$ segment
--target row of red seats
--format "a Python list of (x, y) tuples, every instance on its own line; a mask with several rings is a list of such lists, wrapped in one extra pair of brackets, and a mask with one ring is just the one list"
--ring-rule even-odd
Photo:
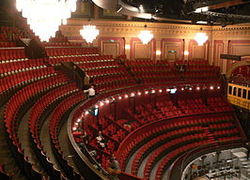
[(154, 79), (154, 77), (150, 77), (142, 79), (139, 80), (142, 82), (144, 82), (144, 84), (153, 84), (160, 83), (169, 82), (174, 83), (172, 82), (177, 82), (179, 79), (175, 77), (157, 77), (157, 75)]
[(216, 79), (214, 80), (218, 79), (218, 74), (211, 72), (183, 72), (185, 73), (181, 74), (185, 79), (190, 79), (188, 78), (195, 79)]
[(124, 62), (126, 63), (125, 64), (128, 66), (152, 66), (156, 65), (154, 66), (168, 65), (168, 63), (163, 61), (157, 61), (155, 62), (151, 60), (128, 60)]
[(0, 89), (0, 93), (3, 93), (17, 86), (26, 82), (30, 82), (35, 81), (39, 79), (45, 78), (50, 76), (54, 76), (56, 73), (53, 67), (48, 67), (50, 68), (44, 68), (35, 70), (27, 71), (22, 72), (8, 76), (5, 77), (0, 79), (0, 85), (1, 83)]
[(136, 83), (132, 80), (126, 79), (121, 80), (123, 81), (119, 80), (121, 81), (109, 81), (111, 82), (101, 84), (96, 87), (97, 91), (100, 92), (108, 91), (120, 88), (126, 88), (124, 87), (134, 86), (135, 84)]
[(81, 47), (77, 48), (68, 48), (62, 47), (64, 48), (57, 47), (59, 48), (46, 48), (46, 52), (48, 56), (57, 56), (74, 55), (91, 54), (98, 54), (98, 49), (94, 47), (92, 48), (85, 48)]
[(106, 62), (111, 61), (112, 63), (113, 59), (109, 56), (97, 55), (92, 54), (90, 55), (79, 56), (71, 57), (59, 57), (51, 58), (47, 59), (48, 62), (52, 64), (56, 64), (62, 62), (73, 62), (77, 64), (87, 63), (92, 62), (99, 62), (108, 61)]
[[(113, 148), (112, 145), (111, 146), (110, 148), (108, 148), (109, 151), (112, 151), (112, 149)], [(157, 118), (154, 118), (155, 121)], [(117, 129), (114, 130), (114, 131), (117, 131)], [(197, 101), (197, 102), (200, 102), (200, 101)], [(111, 132), (114, 133), (114, 132)], [(107, 152), (110, 153), (110, 152)], [(120, 140), (118, 139), (118, 140)], [(119, 153), (119, 154), (121, 154)], [(86, 107), (87, 107), (87, 106)], [(96, 128), (97, 129), (97, 128)], [(116, 140), (115, 141), (116, 141)], [(112, 143), (111, 143), (112, 144)]]
[[(16, 43), (14, 42), (0, 42), (0, 47), (16, 47)], [(1, 37), (1, 33), (0, 36), (0, 41), (4, 41)]]
[(10, 60), (18, 59), (22, 59), (26, 58), (26, 56), (23, 48), (17, 48), (19, 49), (14, 48), (16, 49), (0, 49), (0, 60), (5, 60), (3, 61)]
[(41, 148), (41, 144), (39, 136), (40, 134), (40, 124), (39, 119), (40, 119), (42, 114), (50, 104), (54, 102), (56, 100), (68, 94), (76, 91), (77, 89), (75, 83), (71, 83), (63, 86), (61, 86), (51, 91), (45, 95), (40, 98), (32, 108), (29, 118), (29, 125), (30, 131), (35, 143), (36, 143), (37, 147)]
[(15, 27), (5, 26), (1, 26), (0, 29), (1, 34), (4, 35), (5, 40), (8, 41), (15, 41), (19, 39), (20, 38), (25, 38), (27, 37), (27, 33), (19, 28)]
[[(176, 130), (174, 131), (168, 130), (168, 133), (160, 136), (157, 136), (157, 138), (153, 139), (147, 143), (143, 145), (143, 146), (137, 154), (133, 160), (132, 169), (132, 173), (136, 175), (139, 163), (139, 162), (143, 161), (141, 159), (142, 157), (146, 158), (145, 153), (144, 155), (145, 151), (146, 151), (154, 146), (154, 144), (158, 142), (158, 143), (163, 141), (163, 140), (169, 136), (173, 136), (176, 134), (181, 134), (186, 132), (188, 133), (195, 134), (190, 131), (200, 131), (203, 129), (200, 127), (195, 127), (197, 128), (191, 130), (188, 128), (187, 127), (186, 131), (180, 131), (181, 129)], [(166, 152), (165, 148), (169, 148), (169, 147), (164, 145), (159, 148), (159, 146), (156, 147), (158, 147), (157, 149), (159, 150), (154, 150), (153, 154), (150, 154), (149, 160), (148, 158), (147, 160), (146, 167), (144, 173), (148, 175), (149, 175), (152, 168), (153, 163), (154, 159), (164, 152)], [(234, 134), (238, 134), (238, 131), (235, 127), (234, 129), (226, 130), (221, 130), (217, 129), (212, 132), (217, 132), (212, 134), (215, 136), (220, 135), (225, 136), (229, 134), (231, 135)], [(224, 123), (222, 123), (220, 127), (226, 128), (231, 126), (232, 124), (233, 123), (228, 123), (229, 126), (228, 126)], [(197, 135), (200, 137), (206, 137), (205, 134), (201, 135), (202, 134)], [(172, 142), (175, 143), (176, 143), (177, 140)], [(170, 143), (173, 141), (171, 141), (167, 142)], [(179, 136), (178, 136), (179, 138), (181, 137)], [(149, 154), (149, 153), (150, 152), (146, 153)], [(195, 135), (190, 135), (193, 136)]]
[(110, 68), (106, 68), (96, 69), (92, 69), (86, 70), (86, 71), (88, 75), (93, 77), (98, 76), (110, 75), (117, 74), (122, 74), (122, 72), (124, 72), (122, 68), (118, 67), (114, 67)]
[(110, 82), (119, 81), (125, 81), (129, 80), (128, 77), (124, 76), (126, 77), (122, 76), (125, 74), (120, 73), (118, 74), (109, 74), (108, 77), (104, 78), (98, 78), (98, 80), (94, 79), (94, 83), (98, 86), (101, 86), (103, 84), (112, 83)]
[[(166, 148), (171, 148), (166, 145), (164, 145), (154, 150), (154, 151), (147, 160), (147, 161), (144, 173), (150, 174), (150, 170), (151, 171), (153, 167), (151, 166), (155, 163), (154, 162), (155, 159), (163, 156), (162, 153), (166, 154)], [(212, 136), (213, 135), (216, 140), (218, 136), (227, 137), (225, 136), (239, 137), (239, 133), (237, 129), (238, 128), (233, 128), (235, 129), (225, 130), (217, 129), (212, 132)], [(207, 134), (203, 134), (205, 133), (201, 134), (198, 134), (198, 138), (199, 137), (202, 139), (207, 137), (208, 138)], [(187, 142), (188, 141), (190, 140), (186, 138), (189, 137), (189, 136), (185, 136), (183, 139), (182, 137), (180, 141), (185, 142), (185, 138)], [(208, 144), (215, 143), (215, 141), (210, 139), (211, 140), (207, 142), (210, 143)], [(173, 142), (176, 143), (177, 140)], [(226, 128), (227, 128), (227, 126), (223, 127)], [(195, 135), (190, 135), (190, 136), (194, 136)], [(171, 143), (171, 140), (170, 142), (167, 143)], [(197, 140), (194, 141), (197, 142)], [(218, 142), (220, 142), (219, 140)]]
[(60, 77), (55, 77), (47, 78), (31, 84), (23, 88), (19, 91), (13, 96), (11, 98), (8, 102), (5, 109), (4, 117), (5, 125), (9, 134), (10, 138), (12, 139), (14, 144), (18, 146), (18, 149), (21, 149), (18, 139), (17, 132), (18, 125), (20, 120), (18, 115), (19, 111), (23, 104), (27, 102), (28, 100), (41, 92), (45, 91), (65, 83), (65, 79), (66, 78), (58, 76)]
[[(165, 143), (158, 147), (152, 152), (147, 160), (146, 164), (144, 168), (144, 179), (149, 179), (151, 172), (156, 162), (158, 162), (157, 159), (158, 157), (158, 159), (162, 157), (168, 156), (168, 155), (174, 151), (172, 150), (177, 148), (175, 147), (183, 147), (183, 144), (186, 144), (191, 145), (191, 144), (206, 140), (208, 140), (207, 135), (206, 137), (205, 133), (195, 133), (191, 135), (185, 135), (185, 133), (179, 133), (177, 137), (173, 139), (168, 137), (169, 141), (167, 141), (167, 142), (164, 140)], [(168, 136), (171, 137), (171, 136), (172, 135)], [(211, 142), (208, 143), (211, 144)]]
[(196, 60), (192, 60), (187, 62), (189, 66), (190, 65), (207, 65), (210, 63), (206, 60), (202, 59), (198, 60), (199, 59)]
[(166, 66), (140, 66), (136, 67), (134, 66), (129, 68), (131, 68), (131, 71), (136, 72), (149, 72), (154, 71), (152, 72), (157, 71), (155, 72), (160, 71), (166, 72), (167, 71), (171, 71), (171, 69)]
[[(187, 146), (181, 147), (177, 149), (176, 149), (163, 158), (160, 163), (158, 167), (157, 166), (156, 176), (156, 180), (160, 180), (164, 178), (164, 174), (166, 171), (166, 170), (174, 160), (175, 159), (179, 157), (183, 153), (193, 149), (193, 148), (198, 147), (200, 146), (209, 144), (209, 142), (210, 141), (206, 140), (202, 142), (197, 142), (194, 144), (192, 145), (196, 145), (189, 148)], [(225, 142), (234, 141), (238, 141), (238, 142), (242, 140), (240, 136), (233, 136), (231, 137), (226, 137), (218, 138), (218, 141), (222, 143)]]
[(61, 173), (65, 176), (64, 179), (83, 179), (79, 176), (81, 176), (78, 171), (76, 171), (74, 167), (70, 164), (68, 162), (67, 158), (64, 153), (59, 142), (59, 133), (63, 123), (64, 122), (68, 119), (63, 119), (64, 116), (70, 109), (78, 104), (85, 99), (84, 95), (80, 92), (76, 92), (74, 93), (63, 100), (57, 105), (52, 113), (51, 118), (49, 121), (49, 133), (52, 145), (52, 150), (55, 158), (58, 163), (61, 167), (60, 168)]
[(0, 41), (8, 42), (9, 40), (8, 36), (6, 36), (8, 35), (4, 33), (0, 33)]
[(118, 62), (112, 61), (107, 61), (109, 62), (103, 61), (105, 62), (98, 62), (92, 63), (94, 62), (83, 63), (79, 64), (80, 67), (84, 69), (89, 69), (93, 68), (95, 69), (100, 68), (105, 68), (103, 67), (108, 68), (118, 67), (120, 65), (116, 63)]
[(196, 116), (196, 118), (192, 117), (188, 118), (181, 118), (177, 120), (176, 119), (172, 121), (162, 121), (162, 125), (155, 123), (157, 124), (150, 125), (150, 129), (149, 131), (146, 127), (140, 131), (136, 132), (137, 136), (134, 138), (132, 138), (130, 142), (126, 142), (124, 148), (121, 144), (117, 153), (118, 155), (119, 153), (122, 166), (123, 168), (125, 165), (123, 161), (123, 160), (127, 159), (127, 157), (131, 149), (136, 146), (136, 144), (140, 142), (144, 139), (151, 136), (156, 133), (162, 131), (166, 131), (167, 129), (176, 128), (191, 126), (201, 124), (215, 123), (219, 123), (220, 119), (222, 123), (226, 120), (232, 120), (232, 116), (223, 114), (225, 115), (222, 116), (221, 114), (212, 115), (212, 114), (208, 116)]
[(218, 69), (219, 71), (218, 67), (207, 65), (188, 65), (186, 69), (186, 71), (201, 71), (203, 72), (208, 71), (217, 72), (218, 74)]
[(31, 59), (29, 60), (21, 61), (5, 63), (1, 63), (0, 66), (0, 74), (7, 73), (13, 71), (15, 72), (29, 70), (39, 68), (43, 68), (45, 67), (44, 60), (42, 59)]
[(82, 44), (76, 43), (66, 42), (59, 40), (56, 39), (55, 41), (57, 42), (43, 42), (43, 45), (47, 47), (78, 47)]
[[(166, 167), (168, 167), (174, 160), (174, 159), (178, 158), (178, 157), (186, 152), (187, 152), (195, 148), (206, 145), (211, 144), (209, 141), (210, 140), (201, 140), (203, 141), (198, 141), (193, 143), (182, 146), (172, 151), (168, 154), (164, 158), (160, 163), (158, 167), (156, 172), (156, 176), (155, 178), (156, 180), (160, 180), (162, 179), (164, 174), (166, 171)], [(146, 176), (149, 177), (149, 175)]]
[(137, 171), (141, 162), (142, 162), (143, 158), (144, 158), (148, 155), (147, 154), (151, 153), (150, 147), (151, 148), (162, 141), (164, 141), (164, 139), (169, 138), (172, 136), (174, 137), (174, 136), (183, 134), (185, 136), (187, 132), (193, 134), (194, 134), (200, 131), (201, 133), (201, 126), (195, 126), (195, 123), (194, 126), (187, 127), (183, 126), (178, 129), (179, 130), (174, 131), (174, 129), (171, 130), (171, 129), (167, 131), (169, 133), (163, 133), (155, 138), (152, 139), (143, 145), (136, 154), (132, 162), (132, 168), (131, 170), (132, 174), (137, 175)]
[(68, 97), (59, 104), (57, 106), (54, 110), (52, 114), (52, 117), (49, 122), (49, 130), (51, 139), (54, 144), (58, 144), (59, 143), (58, 138), (59, 128), (59, 124), (64, 113), (68, 111), (71, 107), (77, 104), (81, 101), (85, 99), (85, 98), (82, 92), (77, 92), (73, 95)]

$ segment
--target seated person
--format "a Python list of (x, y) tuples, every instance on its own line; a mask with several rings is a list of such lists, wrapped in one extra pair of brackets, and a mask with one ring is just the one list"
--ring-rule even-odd
[(98, 146), (103, 149), (106, 147), (104, 140), (104, 138), (101, 131), (100, 132), (99, 130), (98, 135), (96, 138)]

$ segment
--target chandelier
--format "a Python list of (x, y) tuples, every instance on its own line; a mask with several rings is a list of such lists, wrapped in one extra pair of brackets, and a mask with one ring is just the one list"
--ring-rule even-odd
[(27, 18), (27, 22), (30, 26), (30, 27), (33, 31), (41, 40), (42, 41), (49, 41), (50, 37), (55, 37), (56, 30), (57, 32), (61, 24), (65, 24), (67, 23), (67, 19), (71, 17), (71, 12), (74, 12), (76, 9), (76, 1), (78, 0), (16, 0), (16, 7), (19, 12), (22, 12), (22, 17)]
[[(138, 36), (138, 37), (141, 41), (143, 44), (147, 44), (152, 40), (154, 36), (151, 32), (152, 31), (144, 30), (142, 30)], [(146, 28), (147, 27), (145, 24), (144, 28), (145, 27), (146, 30)]]
[(87, 43), (92, 43), (95, 38), (96, 40), (96, 38), (99, 34), (99, 30), (95, 28), (97, 27), (94, 25), (84, 25), (82, 30), (80, 30), (80, 33), (83, 38), (84, 39), (85, 39)]
[(194, 39), (198, 44), (198, 46), (202, 46), (208, 39), (208, 37), (206, 33), (200, 32), (198, 34), (197, 32), (194, 38)]

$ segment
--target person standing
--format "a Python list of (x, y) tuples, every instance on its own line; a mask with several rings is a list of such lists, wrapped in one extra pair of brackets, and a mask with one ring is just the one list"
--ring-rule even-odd
[(91, 85), (89, 89), (85, 90), (84, 89), (84, 93), (88, 93), (88, 98), (93, 98), (94, 97), (96, 93), (93, 85)]
[(83, 84), (84, 89), (85, 89), (89, 88), (90, 80), (90, 78), (88, 74), (86, 73), (88, 72), (84, 72), (84, 77), (83, 81), (84, 85)]

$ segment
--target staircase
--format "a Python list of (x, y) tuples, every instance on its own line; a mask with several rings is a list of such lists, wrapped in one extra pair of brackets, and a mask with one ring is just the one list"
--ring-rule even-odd
[(216, 139), (215, 139), (213, 134), (209, 129), (208, 127), (203, 127), (204, 132), (206, 133), (206, 137), (208, 137), (209, 141), (209, 143), (213, 144), (218, 145), (218, 143)]

